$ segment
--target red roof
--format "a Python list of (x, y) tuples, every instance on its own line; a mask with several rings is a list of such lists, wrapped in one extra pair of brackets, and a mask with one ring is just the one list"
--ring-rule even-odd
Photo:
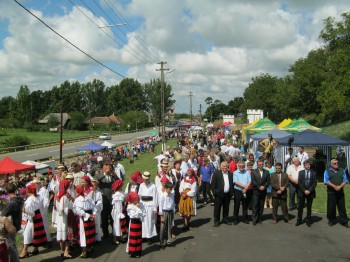
[(5, 157), (4, 159), (0, 161), (0, 174), (11, 174), (19, 172), (31, 170), (35, 170), (35, 165), (28, 165), (17, 162), (13, 160), (9, 157)]

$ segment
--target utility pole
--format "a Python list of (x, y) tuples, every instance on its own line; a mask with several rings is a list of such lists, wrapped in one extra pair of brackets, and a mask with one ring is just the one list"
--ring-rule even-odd
[(192, 91), (188, 92), (191, 94), (189, 94), (190, 100), (190, 111), (191, 123), (191, 125), (193, 121), (192, 106), (192, 96), (194, 96)]
[(167, 64), (167, 62), (160, 61), (162, 62), (158, 63), (161, 67), (160, 69), (156, 69), (156, 71), (160, 71), (161, 73), (161, 116), (162, 134), (162, 151), (164, 151), (166, 150), (165, 139), (165, 99), (164, 80), (164, 71), (168, 71), (170, 69), (164, 68), (164, 64)]
[(200, 123), (202, 123), (202, 106), (200, 103), (199, 107), (200, 106), (199, 112), (200, 114)]
[(63, 106), (61, 106), (60, 111), (60, 163), (64, 162), (63, 161), (63, 150), (62, 146), (63, 148), (62, 142), (63, 144)]

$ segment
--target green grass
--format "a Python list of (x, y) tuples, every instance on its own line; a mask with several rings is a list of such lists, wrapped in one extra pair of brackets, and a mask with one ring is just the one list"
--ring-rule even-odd
[[(25, 136), (29, 138), (31, 143), (32, 144), (36, 144), (55, 141), (59, 141), (60, 139), (60, 133), (58, 132), (29, 132), (25, 129), (3, 129), (1, 130), (0, 131), (0, 146), (7, 139), (14, 136)], [(68, 139), (82, 137), (86, 136), (90, 136), (90, 131), (72, 131), (64, 130), (63, 135), (63, 139)], [(99, 131), (93, 131), (92, 134), (94, 135), (98, 135), (103, 132)]]
[(322, 127), (324, 133), (330, 136), (335, 137), (348, 141), (350, 141), (350, 120), (344, 122), (332, 125), (326, 127)]

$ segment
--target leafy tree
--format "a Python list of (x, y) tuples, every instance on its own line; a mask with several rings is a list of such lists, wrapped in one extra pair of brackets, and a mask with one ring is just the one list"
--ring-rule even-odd
[(268, 114), (271, 119), (278, 118), (278, 116), (271, 114), (273, 112), (272, 107), (274, 99), (274, 95), (276, 91), (276, 86), (279, 80), (279, 79), (268, 74), (261, 74), (261, 75), (252, 79), (252, 81), (246, 89), (243, 96), (244, 98), (244, 102), (241, 108), (245, 111), (248, 109), (262, 109), (265, 115)]
[(82, 112), (78, 112), (76, 111), (74, 112), (70, 112), (69, 114), (71, 118), (68, 124), (68, 128), (72, 130), (79, 130), (81, 131), (86, 130), (88, 125), (85, 122), (86, 118)]
[(244, 101), (243, 97), (235, 97), (234, 99), (229, 101), (227, 105), (227, 112), (225, 113), (230, 114), (237, 115), (237, 114), (242, 112), (241, 110), (241, 106), (242, 106)]
[(129, 111), (120, 116), (123, 121), (122, 129), (126, 130), (128, 125), (130, 125), (130, 130), (141, 129), (148, 125), (148, 118), (147, 114), (143, 111), (138, 111), (132, 110), (134, 111)]
[[(146, 107), (148, 111), (152, 112), (153, 115), (156, 121), (156, 125), (160, 125), (161, 121), (161, 92), (160, 94), (161, 87), (161, 83), (160, 79), (156, 79), (158, 80), (151, 80), (150, 83), (146, 83), (144, 86), (145, 97)], [(170, 84), (164, 83), (164, 104), (165, 112), (168, 112), (175, 102), (176, 101), (172, 99), (173, 95), (172, 92), (172, 88)]]
[(16, 102), (14, 98), (10, 96), (5, 96), (7, 97), (3, 97), (0, 101), (0, 113), (1, 119), (11, 118), (11, 108), (13, 108), (15, 103)]
[(30, 91), (28, 87), (22, 85), (19, 90), (17, 94), (15, 105), (15, 108), (12, 108), (14, 117), (18, 120), (23, 123), (25, 122), (29, 122), (31, 119), (31, 108)]

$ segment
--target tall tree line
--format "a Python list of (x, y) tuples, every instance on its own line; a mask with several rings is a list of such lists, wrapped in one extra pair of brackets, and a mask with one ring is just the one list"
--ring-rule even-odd
[[(39, 90), (31, 92), (26, 85), (21, 86), (15, 98), (10, 96), (4, 97), (0, 100), (0, 112), (2, 127), (23, 127), (23, 124), (31, 125), (36, 123), (38, 119), (40, 119), (51, 113), (59, 113), (61, 109), (65, 112), (71, 113), (77, 119), (85, 118), (85, 120), (95, 116), (108, 116), (114, 113), (117, 116), (122, 118), (123, 114), (128, 119), (128, 112), (149, 112), (153, 114), (155, 120), (155, 124), (159, 124), (161, 103), (160, 92), (160, 88), (161, 84), (159, 79), (150, 81), (149, 83), (143, 84), (134, 79), (128, 78), (124, 78), (119, 84), (108, 87), (101, 81), (96, 79), (90, 82), (86, 83), (64, 81), (60, 86), (53, 86), (50, 90), (44, 91)], [(174, 103), (171, 85), (165, 83), (165, 107), (167, 111)], [(142, 119), (142, 124), (146, 121)]]
[[(289, 69), (289, 74), (283, 77), (279, 77), (268, 74), (262, 74), (253, 78), (244, 92), (243, 97), (237, 97), (229, 102), (228, 105), (221, 103), (216, 103), (210, 96), (205, 101), (209, 106), (206, 112), (206, 117), (210, 118), (212, 113), (214, 119), (219, 117), (218, 113), (233, 114), (237, 111), (245, 113), (247, 109), (261, 109), (268, 115), (270, 119), (276, 122), (283, 120), (285, 118), (297, 118), (301, 116), (313, 123), (319, 125), (325, 125), (331, 122), (338, 122), (350, 119), (350, 13), (343, 13), (339, 22), (331, 16), (324, 20), (324, 28), (320, 33), (319, 37), (323, 44), (321, 48), (312, 51), (304, 58), (298, 59)], [(235, 110), (232, 110), (232, 106), (236, 106)]]

